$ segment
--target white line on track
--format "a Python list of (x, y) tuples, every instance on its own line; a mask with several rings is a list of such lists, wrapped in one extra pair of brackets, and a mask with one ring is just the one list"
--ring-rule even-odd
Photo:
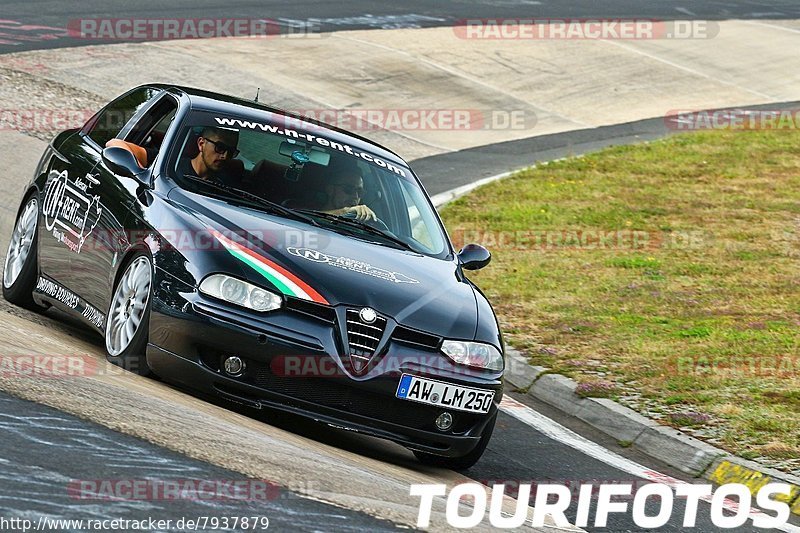
[(752, 25), (760, 26), (776, 30), (781, 31), (792, 33), (800, 33), (800, 29), (773, 24), (766, 22), (762, 21), (746, 20), (745, 23)]
[(600, 41), (638, 54), (648, 58), (662, 63), (672, 67), (712, 81), (718, 83), (739, 89), (768, 100), (775, 101), (777, 98), (768, 94), (741, 86), (735, 83), (723, 80), (700, 71), (674, 62), (623, 43), (616, 41), (605, 39)]
[(484, 87), (491, 91), (499, 93), (533, 108), (534, 110), (542, 113), (542, 116), (551, 116), (585, 128), (590, 128), (594, 126), (551, 110), (544, 109), (517, 95), (512, 92), (486, 82), (479, 78), (470, 75), (458, 69), (441, 64), (421, 56), (416, 55), (408, 51), (381, 44), (351, 36), (345, 36), (340, 33), (336, 33), (335, 38), (343, 39), (369, 46), (412, 58), (415, 61), (429, 66), (458, 78), (466, 80), (479, 86)]
[[(619, 470), (652, 482), (664, 484), (674, 490), (677, 486), (691, 484), (658, 472), (619, 455), (583, 437), (508, 396), (504, 396), (499, 409), (538, 431), (549, 438), (566, 445)], [(800, 533), (800, 528), (787, 523), (775, 530), (792, 533)], [(723, 507), (732, 512), (736, 512), (738, 506), (737, 501), (726, 499)], [(758, 516), (766, 516), (759, 509), (751, 508), (749, 515), (751, 520)], [(712, 499), (710, 495), (699, 498), (703, 501), (710, 503)]]

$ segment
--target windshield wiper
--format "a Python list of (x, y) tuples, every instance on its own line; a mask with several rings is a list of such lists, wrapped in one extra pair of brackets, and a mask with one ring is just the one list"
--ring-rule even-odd
[(362, 230), (374, 235), (380, 236), (382, 238), (400, 246), (404, 249), (417, 253), (420, 252), (413, 247), (408, 242), (404, 241), (392, 234), (370, 225), (366, 222), (351, 218), (347, 218), (322, 211), (304, 209), (299, 211), (323, 218), (335, 224), (348, 226)]
[(221, 191), (234, 194), (244, 199), (261, 207), (265, 207), (272, 212), (283, 215), (284, 217), (302, 221), (315, 226), (319, 227), (319, 223), (315, 220), (293, 209), (281, 205), (244, 190), (226, 185), (217, 181), (211, 181), (189, 174), (184, 174), (183, 177)]

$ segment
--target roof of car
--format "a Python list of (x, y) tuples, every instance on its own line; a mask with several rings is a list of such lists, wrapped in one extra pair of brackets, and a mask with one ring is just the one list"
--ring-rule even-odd
[(189, 98), (192, 109), (204, 111), (213, 111), (237, 115), (257, 115), (265, 112), (290, 119), (289, 128), (300, 132), (309, 131), (319, 133), (329, 140), (345, 144), (360, 150), (365, 150), (378, 156), (389, 162), (397, 163), (407, 166), (407, 162), (394, 152), (366, 138), (335, 126), (261, 103), (230, 95), (223, 94), (190, 87), (162, 84), (148, 84), (148, 86), (175, 91), (185, 94)]

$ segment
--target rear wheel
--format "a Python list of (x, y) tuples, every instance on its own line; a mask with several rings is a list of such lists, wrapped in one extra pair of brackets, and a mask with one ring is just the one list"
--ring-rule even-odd
[(147, 375), (151, 373), (146, 361), (146, 349), (148, 338), (151, 299), (152, 271), (152, 262), (146, 254), (138, 254), (131, 259), (116, 284), (111, 304), (107, 315), (105, 335), (108, 362), (140, 375)]
[(37, 274), (37, 240), (38, 202), (35, 196), (31, 196), (25, 204), (18, 218), (12, 234), (4, 264), (3, 281), (3, 295), (6, 300), (14, 304), (31, 309), (41, 309), (33, 301), (32, 294), (35, 287)]
[(419, 451), (412, 451), (421, 464), (460, 471), (468, 469), (478, 462), (486, 449), (491, 438), (497, 417), (496, 413), (486, 426), (477, 446), (471, 451), (465, 455), (458, 457), (445, 457)]

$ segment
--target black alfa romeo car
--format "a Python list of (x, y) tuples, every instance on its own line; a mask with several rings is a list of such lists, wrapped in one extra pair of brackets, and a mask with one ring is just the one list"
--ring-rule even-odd
[(423, 462), (462, 470), (477, 462), (490, 439), (502, 394), (504, 347), (494, 312), (484, 295), (463, 273), (487, 265), (490, 253), (476, 244), (455, 252), (438, 216), (417, 177), (398, 155), (357, 135), (243, 99), (176, 86), (150, 85), (135, 88), (113, 101), (80, 128), (62, 132), (50, 143), (24, 192), (4, 266), (3, 293), (8, 301), (34, 309), (51, 306), (75, 315), (104, 336), (109, 361), (139, 374), (155, 373), (163, 379), (253, 407), (285, 410), (337, 427), (388, 439), (408, 447)]

